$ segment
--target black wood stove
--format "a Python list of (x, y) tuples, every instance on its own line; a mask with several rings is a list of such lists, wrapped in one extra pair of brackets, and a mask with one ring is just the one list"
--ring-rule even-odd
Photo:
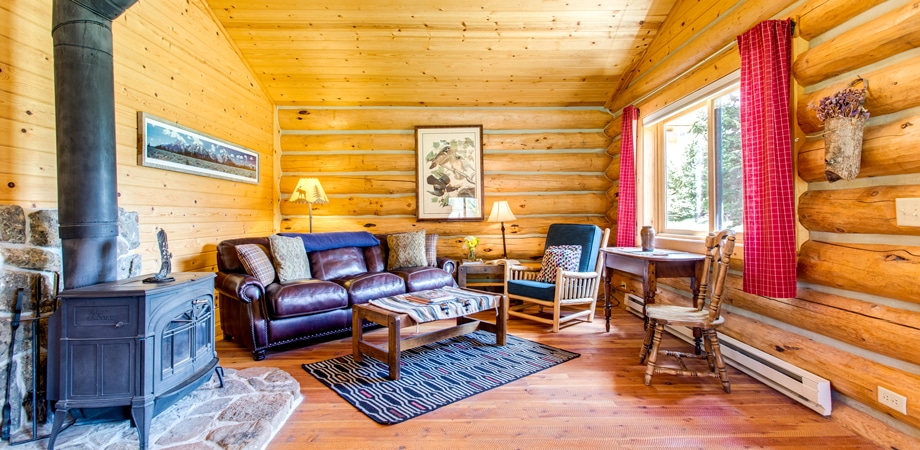
[(49, 449), (53, 449), (54, 441), (69, 411), (77, 418), (92, 417), (99, 411), (131, 418), (137, 428), (141, 450), (146, 448), (152, 418), (210, 378), (212, 369), (222, 376), (214, 343), (214, 273), (174, 273), (174, 282), (144, 283), (143, 276), (62, 291), (59, 296), (60, 305), (49, 321), (48, 393), (49, 400), (57, 400)]

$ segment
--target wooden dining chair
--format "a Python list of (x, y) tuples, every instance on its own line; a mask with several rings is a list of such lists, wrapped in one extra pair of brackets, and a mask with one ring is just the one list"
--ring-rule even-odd
[[(703, 262), (699, 293), (692, 307), (672, 305), (654, 304), (646, 306), (648, 325), (643, 346), (640, 352), (640, 363), (646, 363), (645, 385), (649, 385), (654, 374), (666, 374), (684, 376), (703, 376), (718, 377), (721, 381), (725, 392), (730, 393), (730, 385), (722, 355), (716, 330), (724, 321), (720, 314), (726, 277), (735, 242), (735, 233), (731, 230), (725, 230), (711, 233), (706, 237), (706, 256)], [(685, 326), (693, 329), (696, 336), (702, 336), (704, 348), (702, 352), (687, 353), (672, 351), (658, 351), (666, 325), (673, 326)], [(683, 358), (705, 359), (709, 367), (708, 371), (689, 370)], [(658, 359), (659, 353), (676, 359), (678, 367), (660, 366)]]

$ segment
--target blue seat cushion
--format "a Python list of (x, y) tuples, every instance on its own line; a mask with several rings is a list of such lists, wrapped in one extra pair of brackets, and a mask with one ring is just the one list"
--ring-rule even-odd
[(509, 295), (515, 295), (549, 301), (553, 301), (555, 297), (555, 291), (556, 285), (554, 284), (537, 281), (527, 280), (509, 280), (507, 283), (507, 290)]
[(578, 272), (590, 272), (595, 270), (596, 262), (602, 237), (602, 232), (600, 228), (594, 225), (574, 224), (551, 224), (548, 230), (544, 250), (551, 246), (570, 245), (580, 245), (582, 249), (581, 257), (577, 269)]

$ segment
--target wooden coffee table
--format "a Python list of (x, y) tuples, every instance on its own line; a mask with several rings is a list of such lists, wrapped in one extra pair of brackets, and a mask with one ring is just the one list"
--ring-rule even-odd
[[(369, 304), (362, 304), (353, 306), (353, 356), (355, 361), (362, 361), (365, 354), (387, 363), (389, 370), (389, 379), (398, 381), (400, 374), (401, 351), (480, 330), (490, 331), (496, 335), (496, 344), (503, 347), (506, 342), (508, 311), (508, 298), (502, 294), (465, 289), (474, 292), (490, 295), (501, 295), (496, 310), (496, 322), (490, 323), (464, 316), (457, 317), (455, 326), (416, 335), (402, 339), (400, 333), (400, 329), (418, 324), (408, 314), (392, 311)], [(363, 339), (362, 318), (388, 328), (387, 348), (369, 343)]]

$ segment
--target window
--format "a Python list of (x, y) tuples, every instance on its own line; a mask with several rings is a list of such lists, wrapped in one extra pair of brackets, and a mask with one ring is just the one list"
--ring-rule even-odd
[(739, 86), (734, 80), (703, 92), (649, 118), (653, 123), (645, 127), (646, 136), (652, 135), (648, 142), (654, 143), (655, 149), (649, 150), (657, 156), (649, 159), (657, 162), (653, 181), (650, 186), (659, 200), (650, 215), (657, 226), (659, 233), (682, 236), (700, 236), (712, 231), (728, 228), (742, 234), (742, 172)]

